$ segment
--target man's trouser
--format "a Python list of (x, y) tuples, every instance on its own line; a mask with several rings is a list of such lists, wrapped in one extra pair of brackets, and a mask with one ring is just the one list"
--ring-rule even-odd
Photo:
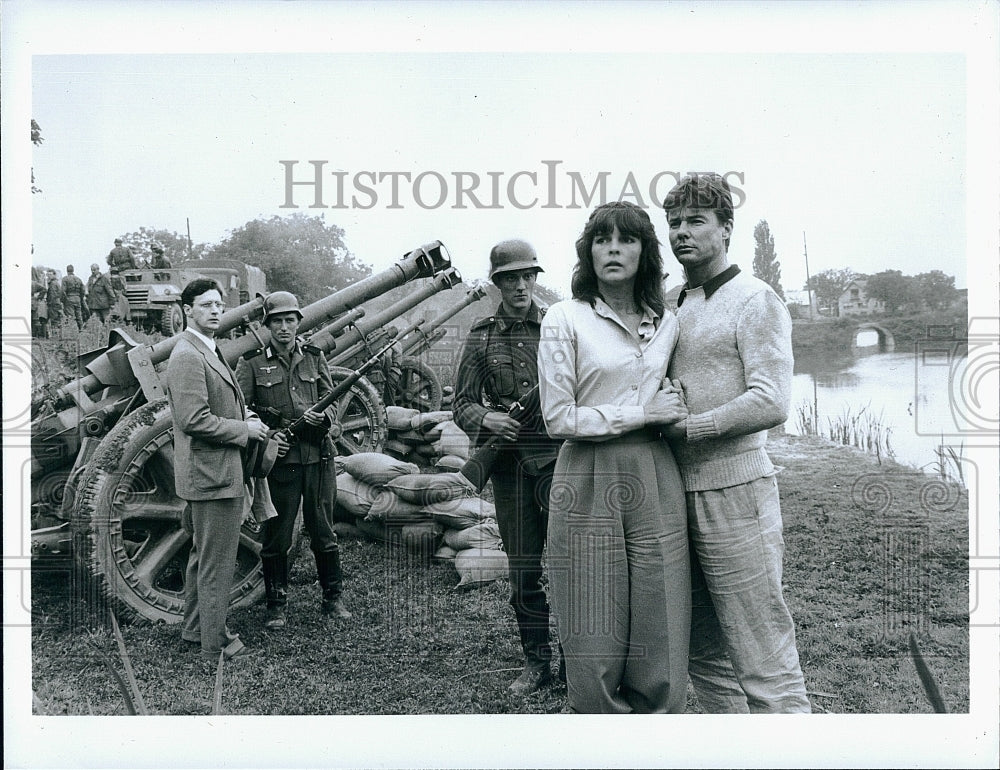
[(545, 545), (548, 522), (548, 503), (554, 463), (543, 469), (539, 475), (529, 475), (522, 467), (513, 451), (501, 451), (491, 473), (498, 525), (502, 541), (508, 558), (511, 590), (510, 603), (515, 612), (523, 650), (527, 661), (537, 663), (551, 660), (551, 650), (549, 644), (549, 609), (545, 593), (540, 583), (543, 572), (542, 555)]
[(717, 490), (695, 491), (686, 493), (692, 569), (692, 616), (689, 674), (702, 708), (709, 713), (785, 712), (807, 712), (811, 711), (798, 658), (793, 622), (782, 595), (782, 563), (784, 547), (777, 483), (773, 475), (742, 484)]
[(231, 641), (226, 635), (226, 622), (243, 518), (243, 497), (189, 502), (190, 521), (193, 532), (185, 579), (185, 599), (183, 629), (183, 637), (192, 640), (200, 639), (203, 653), (217, 654)]
[(67, 316), (76, 322), (78, 329), (81, 328), (84, 322), (84, 316), (82, 304), (78, 297), (74, 299), (76, 300), (68, 299), (64, 307)]

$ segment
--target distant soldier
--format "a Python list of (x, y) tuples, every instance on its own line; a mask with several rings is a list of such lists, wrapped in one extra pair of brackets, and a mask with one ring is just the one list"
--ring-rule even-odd
[(32, 281), (31, 309), (32, 321), (32, 335), (38, 338), (47, 338), (48, 334), (47, 287), (43, 280), (39, 281)]
[(58, 334), (61, 329), (63, 317), (63, 310), (64, 298), (62, 288), (54, 270), (49, 272), (46, 298), (48, 311), (49, 328)]
[(152, 253), (151, 266), (154, 269), (166, 269), (172, 266), (170, 259), (165, 255), (163, 246), (157, 243), (152, 243), (151, 248)]
[(128, 269), (135, 269), (137, 266), (133, 255), (131, 251), (128, 247), (124, 246), (121, 238), (116, 238), (114, 242), (115, 246), (109, 253), (107, 257), (108, 265), (114, 270), (120, 271)]
[(74, 265), (67, 265), (66, 270), (66, 276), (63, 280), (62, 285), (64, 300), (63, 306), (67, 316), (75, 320), (79, 331), (85, 320), (84, 315), (86, 288), (82, 280), (74, 274)]
[(110, 282), (115, 295), (115, 299), (113, 303), (109, 314), (114, 319), (130, 320), (130, 308), (126, 294), (126, 287), (125, 282), (120, 273), (116, 268), (111, 268), (110, 273)]
[(115, 303), (117, 295), (107, 274), (101, 273), (99, 264), (95, 263), (91, 265), (91, 275), (88, 280), (87, 291), (87, 303), (90, 310), (99, 317), (101, 324), (106, 321), (111, 307)]

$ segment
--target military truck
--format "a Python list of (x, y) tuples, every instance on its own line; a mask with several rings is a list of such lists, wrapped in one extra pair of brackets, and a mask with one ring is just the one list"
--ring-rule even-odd
[(123, 270), (119, 275), (128, 305), (129, 319), (134, 325), (149, 332), (158, 330), (168, 337), (184, 328), (185, 322), (181, 306), (181, 292), (190, 281), (203, 277), (214, 278), (223, 289), (223, 297), (228, 307), (243, 305), (258, 294), (266, 294), (266, 277), (261, 269), (235, 260), (222, 259), (218, 260), (188, 260), (175, 267), (157, 269), (150, 267)]

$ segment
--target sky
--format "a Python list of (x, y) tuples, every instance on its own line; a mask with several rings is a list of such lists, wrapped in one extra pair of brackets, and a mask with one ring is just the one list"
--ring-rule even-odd
[[(604, 174), (607, 201), (621, 197), (649, 206), (672, 278), (681, 279), (657, 203), (674, 175), (696, 170), (724, 172), (739, 191), (731, 259), (750, 270), (755, 223), (768, 220), (788, 290), (804, 284), (803, 231), (812, 273), (846, 266), (862, 272), (943, 270), (969, 291), (972, 310), (996, 319), (1000, 182), (998, 7), (994, 2), (742, 3), (523, 3), (169, 2), (7, 0), (0, 5), (4, 359), (4, 403), (12, 402), (26, 315), (28, 266), (102, 263), (116, 236), (146, 226), (185, 233), (188, 219), (194, 242), (214, 243), (254, 218), (318, 213), (344, 230), (350, 251), (379, 271), (420, 244), (439, 238), (466, 279), (486, 278), (490, 245), (504, 238), (524, 237), (537, 247), (548, 287), (567, 294), (577, 239), (594, 204), (571, 197), (574, 178), (588, 190)], [(7, 732), (6, 759), (12, 765), (119, 766), (268, 766), (295, 764), (362, 766), (610, 766), (827, 764), (941, 766), (966, 762), (995, 767), (997, 678), (994, 628), (973, 628), (973, 715), (914, 729), (914, 717), (857, 718), (832, 715), (778, 730), (774, 722), (721, 720), (708, 732), (701, 721), (630, 719), (629, 740), (607, 739), (606, 723), (587, 717), (401, 719), (285, 719), (278, 741), (270, 723), (252, 719), (114, 722), (114, 740), (87, 720), (61, 719), (57, 728), (21, 714), (30, 698), (30, 669), (7, 665), (8, 642), (28, 648), (27, 626), (7, 623), (23, 599), (7, 579), (19, 564), (5, 554), (5, 690)], [(4, 418), (4, 489), (9, 511), (26, 484), (27, 450)], [(298, 185), (287, 209), (283, 161), (294, 161), (295, 182), (309, 179), (310, 161), (324, 161), (324, 209), (311, 209), (312, 190)], [(24, 538), (17, 516), (4, 516), (5, 547)], [(32, 149), (26, 129), (31, 117), (40, 124), (45, 143)], [(479, 208), (456, 190), (477, 177)], [(997, 492), (979, 488), (992, 517)], [(31, 168), (42, 193), (29, 193)], [(995, 577), (996, 556), (985, 559)]]
[[(422, 242), (441, 239), (464, 277), (486, 277), (489, 248), (500, 239), (521, 236), (534, 244), (546, 271), (543, 283), (567, 294), (577, 239), (594, 204), (621, 198), (647, 207), (663, 243), (666, 267), (679, 281), (681, 270), (670, 254), (660, 202), (680, 173), (717, 170), (742, 191), (730, 259), (751, 269), (756, 222), (766, 220), (775, 239), (784, 289), (802, 289), (806, 279), (805, 234), (810, 272), (846, 267), (868, 273), (897, 268), (907, 275), (942, 269), (965, 288), (967, 125), (966, 59), (958, 53), (760, 53), (582, 52), (243, 53), (211, 55), (182, 53), (38, 55), (32, 61), (31, 109), (45, 140), (30, 156), (41, 191), (31, 198), (33, 262), (50, 266), (102, 264), (115, 236), (150, 226), (190, 234), (195, 242), (214, 243), (252, 219), (301, 212), (343, 227), (350, 251), (379, 271)], [(314, 208), (314, 187), (294, 183), (315, 181), (314, 161), (322, 161), (322, 208)]]

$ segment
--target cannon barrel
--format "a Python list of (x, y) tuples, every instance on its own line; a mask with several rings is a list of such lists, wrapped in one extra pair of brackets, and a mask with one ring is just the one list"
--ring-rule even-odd
[(404, 345), (403, 352), (403, 357), (414, 357), (420, 355), (447, 334), (447, 329), (439, 328), (427, 334), (419, 333), (414, 340)]
[(334, 347), (343, 350), (356, 344), (438, 292), (453, 287), (462, 281), (457, 269), (451, 268), (440, 273), (422, 287), (410, 293), (404, 298), (373, 314), (335, 338), (332, 324), (319, 330), (309, 337), (308, 342), (325, 352), (332, 351)]
[[(325, 321), (414, 278), (432, 276), (451, 267), (447, 250), (440, 241), (434, 241), (410, 252), (388, 269), (353, 284), (303, 308), (301, 329), (306, 331)], [(90, 396), (109, 386), (135, 386), (139, 383), (125, 358), (129, 349), (137, 345), (122, 332), (115, 330), (107, 349), (102, 353), (85, 354), (85, 358), (93, 356), (84, 366), (90, 373), (59, 388), (54, 395), (55, 409), (78, 403), (81, 395)], [(233, 366), (241, 355), (269, 341), (269, 332), (265, 329), (255, 329), (255, 334), (248, 334), (236, 340), (219, 340), (219, 345), (228, 362)], [(249, 302), (227, 311), (222, 315), (218, 335), (223, 334), (261, 315), (263, 311), (263, 297), (257, 297)], [(176, 335), (149, 346), (145, 358), (153, 366), (167, 360), (178, 340)]]
[[(428, 322), (421, 328), (415, 328), (411, 330), (416, 332), (415, 338), (403, 345), (403, 355), (415, 355), (424, 350), (445, 335), (446, 331), (439, 328), (446, 322), (470, 305), (486, 297), (486, 290), (481, 286), (477, 286), (467, 292), (464, 298)], [(400, 335), (401, 340), (409, 331)]]
[[(32, 478), (54, 468), (73, 466), (83, 435), (97, 435), (101, 425), (95, 420), (85, 421), (88, 416), (99, 414), (106, 429), (110, 428), (140, 395), (151, 401), (164, 395), (163, 386), (155, 372), (155, 366), (167, 360), (178, 340), (178, 335), (151, 345), (138, 344), (120, 329), (112, 329), (107, 347), (81, 355), (78, 362), (89, 373), (52, 391), (45, 404), (38, 405), (39, 416), (32, 421)], [(441, 241), (433, 241), (410, 252), (389, 268), (304, 307), (301, 329), (307, 330), (354, 309), (358, 305), (412, 279), (433, 276), (450, 268), (450, 256)], [(220, 339), (219, 346), (231, 366), (245, 353), (270, 343), (270, 331), (258, 325), (252, 332), (234, 340)], [(263, 296), (223, 313), (220, 330), (228, 331), (262, 314)], [(340, 318), (335, 323), (350, 323)]]
[[(446, 249), (440, 241), (435, 241), (411, 252), (387, 270), (369, 277), (302, 308), (302, 320), (299, 328), (300, 332), (306, 332), (358, 305), (389, 290), (416, 278), (432, 277), (450, 268), (450, 258)], [(236, 340), (222, 340), (218, 343), (227, 361), (232, 365), (244, 354), (260, 346), (254, 335), (246, 335)], [(266, 327), (257, 330), (264, 345), (270, 341), (270, 334)]]

